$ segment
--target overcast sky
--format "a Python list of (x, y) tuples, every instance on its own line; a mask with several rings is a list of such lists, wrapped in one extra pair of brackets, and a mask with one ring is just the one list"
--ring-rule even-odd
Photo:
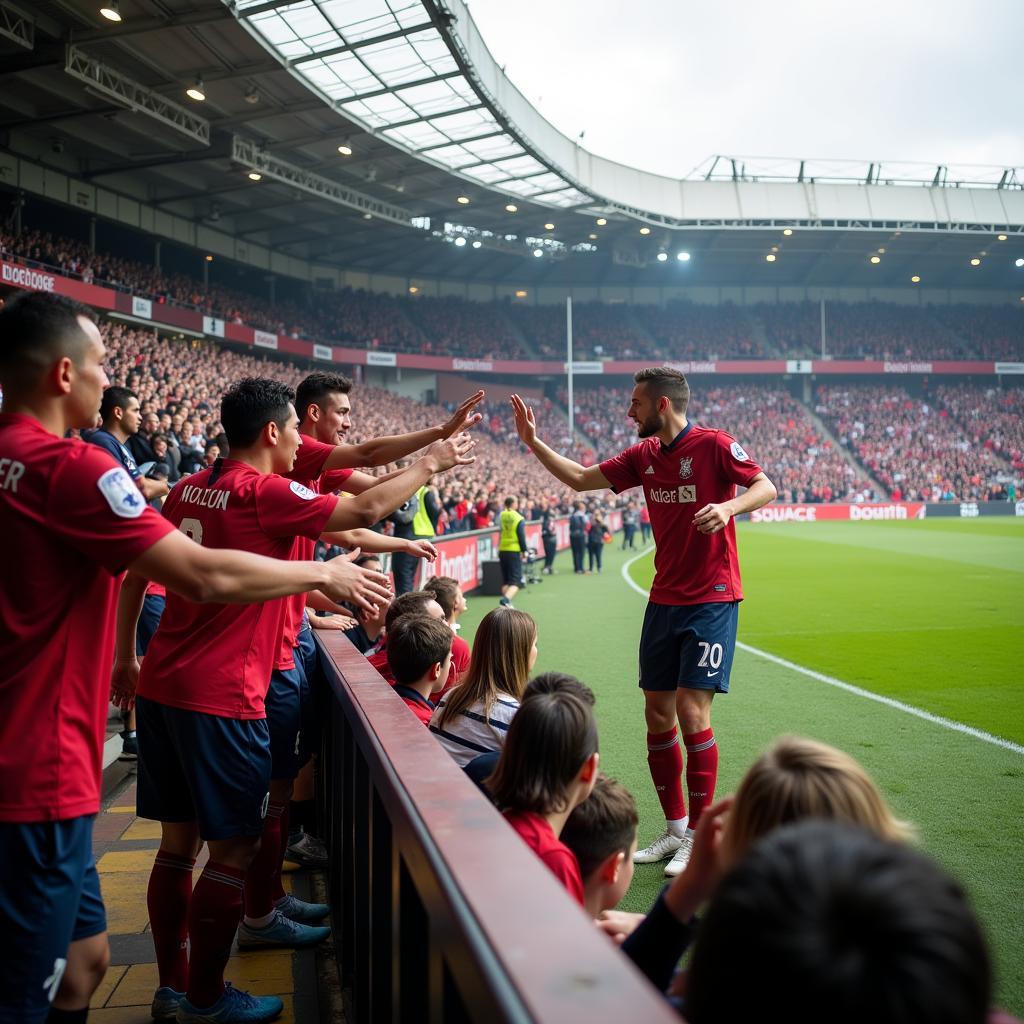
[(679, 178), (713, 154), (1024, 166), (1024, 0), (631, 0), (470, 0), (470, 10), (494, 57), (512, 81), (556, 127), (574, 139), (584, 130), (583, 145), (596, 154)]

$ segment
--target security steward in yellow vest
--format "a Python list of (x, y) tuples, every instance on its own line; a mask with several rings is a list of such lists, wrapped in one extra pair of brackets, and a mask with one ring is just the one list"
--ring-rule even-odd
[(511, 496), (505, 499), (504, 508), (500, 515), (499, 561), (502, 573), (502, 596), (499, 603), (507, 607), (512, 607), (512, 601), (523, 584), (522, 557), (527, 548), (524, 523), (524, 518), (518, 511), (518, 498)]
[[(436, 536), (436, 526), (440, 511), (440, 506), (430, 485), (424, 485), (390, 518), (394, 524), (394, 536), (406, 539), (428, 540)], [(415, 578), (420, 559), (413, 555), (395, 551), (391, 557), (391, 565), (395, 580), (396, 596), (415, 589)]]

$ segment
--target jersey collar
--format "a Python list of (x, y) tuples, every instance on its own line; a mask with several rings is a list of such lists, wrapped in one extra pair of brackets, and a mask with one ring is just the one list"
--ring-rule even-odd
[(432, 710), (435, 708), (435, 704), (414, 689), (400, 684), (395, 684), (393, 688), (399, 695), (413, 700), (418, 703)]
[(659, 442), (661, 452), (667, 452), (672, 451), (688, 434), (694, 425), (691, 420), (682, 431), (678, 433), (669, 445), (665, 445), (663, 442)]

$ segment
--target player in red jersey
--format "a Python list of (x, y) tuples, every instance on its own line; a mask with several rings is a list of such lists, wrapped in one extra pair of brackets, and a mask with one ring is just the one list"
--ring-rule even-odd
[[(718, 751), (710, 721), (714, 693), (727, 693), (742, 594), (733, 517), (765, 505), (776, 496), (776, 488), (736, 440), (724, 431), (702, 427), (686, 420), (690, 389), (683, 374), (666, 366), (638, 371), (627, 416), (636, 423), (639, 443), (596, 466), (585, 468), (555, 452), (537, 438), (534, 414), (517, 395), (511, 398), (519, 436), (554, 477), (578, 491), (610, 488), (617, 493), (642, 485), (656, 545), (655, 576), (640, 638), (640, 687), (644, 690), (649, 768), (666, 818), (665, 832), (634, 856), (640, 864), (671, 858), (665, 873), (674, 876), (683, 870), (692, 848), (693, 832), (704, 809), (712, 803), (717, 777)], [(681, 780), (683, 765), (677, 723), (682, 726), (690, 807), (688, 818)], [(748, 489), (737, 497), (737, 485)]]
[[(237, 606), (202, 605), (171, 597), (140, 673), (137, 702), (140, 740), (138, 814), (162, 822), (162, 840), (149, 884), (149, 908), (160, 977), (152, 1014), (184, 1024), (201, 1021), (269, 1020), (280, 1011), (280, 1001), (247, 996), (223, 985), (223, 973), (242, 907), (242, 886), (266, 882), (271, 875), (247, 876), (265, 827), (274, 752), (264, 703), (278, 651), (287, 601)], [(302, 444), (289, 386), (267, 379), (247, 379), (228, 390), (220, 414), (232, 455), (175, 487), (164, 505), (163, 516), (205, 546), (216, 548), (232, 543), (280, 559), (288, 559), (296, 535), (315, 539), (325, 532), (373, 524), (409, 497), (432, 474), (472, 461), (467, 434), (435, 445), (406, 472), (345, 503), (278, 474), (292, 470)], [(273, 905), (267, 893), (266, 914), (256, 917), (249, 906), (238, 938), (242, 945), (312, 945), (330, 932), (292, 920)], [(133, 620), (139, 606), (139, 587), (127, 584), (123, 597), (126, 614), (119, 618), (118, 655), (124, 671), (117, 684), (122, 697), (131, 693)], [(210, 860), (192, 892), (190, 874), (202, 839), (210, 846)]]
[(5, 541), (3, 585), (0, 589), (0, 832), (0, 918), (0, 1023), (84, 1020), (90, 998), (109, 962), (105, 917), (92, 852), (92, 822), (99, 809), (102, 759), (119, 574), (128, 567), (194, 600), (232, 602), (273, 599), (319, 587), (337, 600), (365, 599), (386, 592), (374, 577), (354, 573), (348, 564), (284, 563), (236, 551), (208, 551), (191, 542), (147, 506), (128, 473), (101, 449), (63, 435), (94, 424), (107, 379), (103, 367), (106, 350), (90, 309), (50, 293), (25, 293), (0, 310), (0, 380), (5, 402), (0, 418), (0, 527)]

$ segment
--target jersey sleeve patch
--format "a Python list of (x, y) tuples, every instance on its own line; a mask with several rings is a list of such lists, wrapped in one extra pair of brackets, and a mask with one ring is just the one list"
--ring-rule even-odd
[(749, 456), (743, 448), (738, 442), (734, 441), (731, 445), (731, 452), (734, 458), (739, 461), (749, 461)]
[(121, 467), (114, 467), (102, 474), (97, 481), (97, 486), (112, 511), (121, 518), (134, 519), (142, 515), (146, 507), (146, 503), (140, 491), (125, 469)]
[(300, 498), (304, 500), (311, 500), (318, 496), (315, 492), (297, 481), (292, 481), (289, 486), (291, 491)]

